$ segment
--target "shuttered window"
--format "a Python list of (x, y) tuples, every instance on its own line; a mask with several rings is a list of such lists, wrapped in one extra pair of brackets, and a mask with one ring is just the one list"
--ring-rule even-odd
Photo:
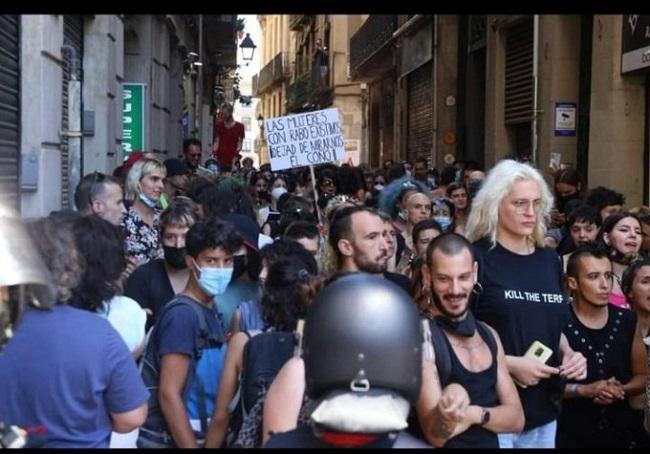
[(407, 86), (408, 125), (407, 136), (407, 160), (414, 162), (416, 158), (422, 157), (430, 161), (433, 144), (433, 109), (432, 98), (433, 94), (432, 71), (433, 65), (431, 61), (407, 75)]
[(505, 124), (511, 124), (525, 123), (532, 120), (533, 114), (534, 83), (533, 78), (533, 19), (530, 17), (508, 28), (506, 32), (506, 60), (505, 83)]
[(18, 184), (18, 176), (20, 148), (20, 101), (19, 40), (20, 32), (19, 27), (20, 17), (16, 15), (0, 15), (0, 201), (15, 209), (19, 209)]
[[(64, 45), (69, 45), (75, 49), (79, 62), (83, 62), (83, 16), (79, 15), (64, 15)], [(69, 140), (67, 136), (61, 135), (61, 194), (62, 208), (68, 208), (70, 197), (69, 180), (70, 176), (69, 155)], [(62, 82), (62, 131), (69, 131), (68, 104), (69, 99), (68, 92), (68, 86), (73, 71), (72, 58), (72, 53), (63, 51), (62, 53), (64, 64)], [(80, 80), (81, 74), (76, 74)]]

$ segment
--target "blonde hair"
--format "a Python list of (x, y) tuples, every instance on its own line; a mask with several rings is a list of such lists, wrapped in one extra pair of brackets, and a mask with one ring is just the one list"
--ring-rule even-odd
[(125, 186), (125, 197), (127, 201), (134, 202), (142, 191), (142, 188), (140, 182), (143, 177), (156, 173), (161, 173), (163, 178), (166, 177), (167, 172), (164, 164), (155, 159), (144, 158), (135, 162), (128, 172), (126, 177)]
[(514, 184), (520, 181), (533, 181), (538, 184), (541, 194), (541, 205), (537, 216), (536, 225), (532, 234), (528, 239), (538, 247), (545, 247), (544, 239), (546, 231), (546, 226), (545, 222), (549, 215), (553, 204), (553, 196), (539, 171), (527, 164), (517, 162), (513, 160), (503, 160), (488, 172), (481, 188), (474, 198), (466, 225), (466, 234), (468, 239), (473, 242), (485, 238), (489, 239), (493, 248), (496, 244), (499, 221), (499, 208), (501, 203), (510, 193)]

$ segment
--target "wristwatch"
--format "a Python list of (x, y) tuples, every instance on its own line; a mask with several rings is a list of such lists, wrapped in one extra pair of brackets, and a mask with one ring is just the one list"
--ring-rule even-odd
[(481, 411), (481, 420), (480, 425), (483, 426), (489, 422), (491, 414), (490, 415), (490, 411), (485, 408), (482, 408)]

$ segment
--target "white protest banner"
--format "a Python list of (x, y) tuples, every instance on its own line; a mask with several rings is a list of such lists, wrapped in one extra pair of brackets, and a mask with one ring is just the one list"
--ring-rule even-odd
[(308, 112), (294, 115), (266, 119), (264, 131), (268, 147), (271, 169), (275, 171), (290, 168), (313, 165), (345, 159), (344, 142), (341, 131), (339, 112), (337, 108), (329, 108), (324, 110)]

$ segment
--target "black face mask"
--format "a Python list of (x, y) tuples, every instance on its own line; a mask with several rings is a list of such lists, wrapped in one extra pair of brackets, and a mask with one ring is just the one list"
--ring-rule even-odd
[(186, 251), (186, 247), (179, 248), (173, 247), (163, 246), (164, 252), (164, 256), (165, 260), (172, 268), (180, 270), (186, 268), (187, 266), (185, 262)]
[(631, 255), (626, 255), (610, 246), (608, 255), (609, 255), (610, 260), (619, 264), (625, 265), (629, 265), (639, 256)]
[[(476, 330), (476, 322), (474, 316), (469, 310), (469, 300), (464, 315), (466, 316), (461, 320), (452, 320), (450, 315), (442, 305), (437, 295), (431, 290), (431, 296), (435, 306), (440, 311), (442, 315), (438, 315), (434, 317), (436, 324), (446, 331), (463, 336), (468, 337), (473, 336)], [(462, 313), (460, 316), (454, 316), (454, 318), (463, 317)]]
[(474, 180), (476, 181), (471, 181), (468, 185), (468, 190), (470, 198), (474, 198), (481, 188), (482, 182), (481, 180)]
[(557, 197), (556, 202), (557, 210), (563, 213), (567, 214), (569, 214), (565, 212), (567, 203), (571, 201), (571, 200), (580, 199), (580, 195), (578, 193), (574, 193), (576, 194), (573, 194), (561, 197)]

